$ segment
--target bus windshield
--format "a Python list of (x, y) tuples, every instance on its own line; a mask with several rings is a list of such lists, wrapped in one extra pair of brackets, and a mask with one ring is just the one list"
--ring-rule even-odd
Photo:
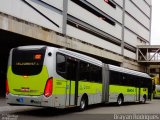
[(43, 47), (43, 48), (36, 50), (23, 50), (15, 49), (13, 50), (12, 59), (12, 69), (13, 73), (17, 74), (18, 75), (28, 75), (26, 76), (32, 75), (36, 75), (40, 73), (42, 69), (44, 60), (45, 50), (46, 52), (46, 47)]

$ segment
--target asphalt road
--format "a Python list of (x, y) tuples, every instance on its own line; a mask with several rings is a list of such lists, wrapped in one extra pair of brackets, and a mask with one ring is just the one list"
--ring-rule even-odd
[(9, 105), (5, 104), (5, 100), (4, 100), (0, 100), (0, 103), (3, 101), (4, 105), (0, 104), (0, 114), (0, 119), (5, 120), (131, 120), (158, 120), (160, 119), (160, 99), (156, 99), (156, 100), (149, 101), (145, 104), (133, 103), (126, 103), (122, 106), (117, 106), (114, 104), (105, 104), (107, 105), (102, 104), (89, 106), (90, 107), (86, 110), (82, 112), (77, 112), (75, 108), (63, 109), (55, 109), (47, 108), (24, 106), (7, 106)]

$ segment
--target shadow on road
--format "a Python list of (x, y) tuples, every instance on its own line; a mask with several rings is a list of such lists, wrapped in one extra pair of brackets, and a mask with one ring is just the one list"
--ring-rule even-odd
[[(120, 106), (119, 106), (115, 103), (111, 103), (101, 104), (97, 104), (89, 106), (88, 109), (97, 109), (101, 107), (117, 107), (126, 106), (139, 105), (145, 105), (143, 103), (135, 102), (126, 102), (124, 103)], [(151, 104), (148, 102), (144, 103), (147, 104)]]
[[(63, 109), (49, 108), (38, 108), (34, 109), (32, 109), (16, 112), (12, 113), (14, 114), (22, 116), (39, 117), (43, 118), (48, 117), (54, 117), (71, 114), (77, 112), (78, 112), (77, 108), (67, 108)], [(97, 104), (88, 106), (88, 109), (87, 107), (86, 111), (92, 109), (97, 109), (103, 107), (122, 107), (120, 106), (118, 106), (114, 103), (110, 103), (108, 104)], [(125, 103), (121, 106), (125, 106), (138, 105), (144, 105), (141, 103), (132, 102), (129, 102)], [(147, 104), (151, 104), (149, 103), (144, 103)]]
[(69, 108), (63, 109), (49, 108), (36, 108), (38, 109), (33, 109), (27, 110), (16, 112), (14, 114), (18, 115), (22, 116), (20, 115), (25, 116), (34, 116), (37, 117), (35, 116), (40, 117), (52, 117), (62, 115), (70, 114), (75, 112), (78, 110), (75, 108)]
[(111, 103), (104, 105), (107, 107), (116, 107), (127, 106), (138, 105), (151, 104), (148, 102), (144, 103), (136, 102), (126, 102), (124, 103), (120, 106), (119, 106), (115, 103)]

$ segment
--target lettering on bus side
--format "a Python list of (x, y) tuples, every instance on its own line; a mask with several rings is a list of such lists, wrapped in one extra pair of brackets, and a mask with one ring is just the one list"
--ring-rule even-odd
[(56, 82), (56, 85), (62, 85), (62, 82), (58, 82), (60, 81)]
[(80, 90), (89, 89), (90, 89), (90, 86), (82, 85), (80, 86)]
[(127, 92), (134, 92), (134, 89), (129, 88), (128, 87)]

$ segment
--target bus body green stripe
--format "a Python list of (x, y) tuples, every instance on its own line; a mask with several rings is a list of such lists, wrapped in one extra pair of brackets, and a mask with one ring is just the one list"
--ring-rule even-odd
[[(137, 93), (138, 95), (139, 91), (139, 88), (135, 87), (127, 86), (123, 86), (113, 85), (109, 85), (109, 89), (110, 93), (116, 93), (120, 94), (121, 93), (125, 95), (129, 95), (130, 94), (131, 95), (135, 95)], [(146, 88), (140, 88), (140, 94), (142, 95), (146, 94), (147, 96), (148, 92), (148, 89)]]
[[(53, 86), (54, 86), (53, 90), (53, 94), (57, 95), (58, 93), (59, 95), (62, 94), (60, 95), (67, 94), (75, 94), (75, 81), (65, 80), (60, 79), (56, 78), (54, 78), (54, 81)], [(87, 82), (83, 81), (79, 81), (78, 86), (78, 94), (85, 94), (83, 93), (91, 94), (102, 93), (102, 85), (101, 83)]]
[(89, 82), (80, 81), (79, 83), (78, 94), (82, 94), (86, 93), (89, 94), (93, 94), (102, 93), (102, 84), (101, 83)]

